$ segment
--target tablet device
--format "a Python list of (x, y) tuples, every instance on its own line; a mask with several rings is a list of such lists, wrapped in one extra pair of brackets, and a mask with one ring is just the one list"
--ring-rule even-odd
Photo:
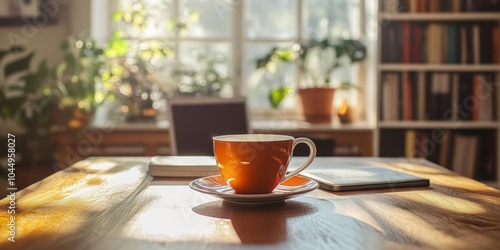
[(303, 170), (300, 175), (316, 180), (319, 184), (320, 188), (331, 191), (347, 191), (373, 189), (407, 187), (414, 187), (429, 186), (430, 182), (429, 179), (419, 177), (386, 168), (380, 167), (366, 163), (352, 164), (347, 164), (343, 163), (329, 168), (314, 169), (314, 168)]

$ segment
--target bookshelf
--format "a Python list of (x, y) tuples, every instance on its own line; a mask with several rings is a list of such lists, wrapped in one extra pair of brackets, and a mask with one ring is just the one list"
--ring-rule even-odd
[(374, 140), (374, 155), (384, 157), (421, 157), (492, 186), (500, 188), (500, 51), (500, 4), (494, 1), (480, 0), (379, 0), (378, 56), (377, 71), (377, 127)]

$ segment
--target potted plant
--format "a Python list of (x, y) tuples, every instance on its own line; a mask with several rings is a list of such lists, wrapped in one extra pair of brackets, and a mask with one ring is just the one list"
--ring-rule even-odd
[(334, 70), (343, 65), (348, 65), (363, 60), (366, 56), (366, 48), (360, 41), (351, 39), (344, 39), (334, 42), (326, 39), (320, 42), (310, 42), (303, 45), (300, 52), (299, 67), (304, 74), (303, 86), (299, 88), (298, 93), (302, 104), (304, 117), (308, 122), (316, 123), (331, 122), (332, 107), (335, 90), (331, 84), (330, 78)]
[[(314, 123), (330, 122), (331, 120), (333, 101), (335, 90), (331, 84), (330, 78), (334, 70), (340, 66), (347, 65), (361, 61), (366, 57), (366, 48), (360, 41), (351, 39), (343, 39), (333, 42), (327, 39), (319, 42), (315, 41), (310, 41), (300, 45), (296, 45), (286, 48), (275, 48), (267, 55), (258, 61), (258, 67), (268, 67), (281, 62), (296, 62), (304, 77), (301, 88), (299, 87), (298, 92), (302, 105), (303, 114), (306, 121)], [(274, 90), (279, 92), (279, 89)]]
[(171, 68), (169, 60), (173, 58), (173, 51), (168, 44), (169, 43), (159, 38), (152, 38), (147, 33), (148, 27), (155, 26), (160, 32), (160, 28), (172, 29), (174, 27), (164, 27), (165, 23), (162, 24), (156, 23), (150, 10), (144, 2), (139, 0), (134, 0), (119, 10), (115, 11), (113, 15), (113, 20), (119, 28), (112, 35), (104, 52), (108, 61), (108, 77), (105, 82), (109, 86), (115, 85), (116, 89), (120, 89), (119, 96), (123, 105), (126, 118), (129, 121), (138, 121), (151, 120), (155, 119), (160, 109), (166, 98), (170, 86), (165, 86), (166, 73)]
[(105, 99), (107, 91), (102, 85), (101, 78), (106, 62), (103, 54), (104, 50), (96, 45), (95, 41), (91, 39), (78, 37), (69, 37), (61, 43), (61, 49), (63, 53), (63, 61), (55, 66), (55, 81), (57, 85), (61, 90), (58, 105), (55, 109), (54, 115), (58, 117), (59, 125), (66, 126), (73, 129), (83, 128), (91, 119), (95, 110)]

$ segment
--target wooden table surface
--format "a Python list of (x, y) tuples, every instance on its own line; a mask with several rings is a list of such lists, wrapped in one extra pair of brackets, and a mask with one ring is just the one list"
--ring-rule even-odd
[(265, 206), (252, 206), (234, 205), (214, 197), (191, 190), (187, 185), (189, 179), (152, 179), (147, 172), (148, 157), (100, 157), (82, 161), (39, 182), (17, 193), (15, 206), (16, 242), (8, 241), (9, 197), (0, 201), (0, 249), (301, 249), (500, 249), (500, 191), (454, 173), (423, 160), (360, 158), (316, 158), (315, 165), (336, 164), (343, 161), (364, 161), (431, 179), (431, 186), (423, 188), (408, 188), (342, 192), (329, 192), (318, 189), (306, 194), (277, 204)]

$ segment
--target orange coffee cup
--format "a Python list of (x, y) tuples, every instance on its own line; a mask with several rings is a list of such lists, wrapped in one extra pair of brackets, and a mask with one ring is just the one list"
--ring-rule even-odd
[[(283, 135), (261, 134), (238, 134), (236, 135), (227, 135), (217, 136), (213, 138), (214, 146), (214, 154), (220, 172), (222, 176), (235, 192), (239, 194), (261, 194), (272, 193), (275, 188), (281, 183), (289, 179), (309, 166), (315, 158), (316, 152), (316, 148), (313, 142), (307, 138), (295, 138), (291, 136)], [(293, 152), (294, 147), (300, 143), (304, 143), (308, 145), (310, 149), (310, 153), (308, 158), (304, 164), (289, 174), (286, 174)]]

